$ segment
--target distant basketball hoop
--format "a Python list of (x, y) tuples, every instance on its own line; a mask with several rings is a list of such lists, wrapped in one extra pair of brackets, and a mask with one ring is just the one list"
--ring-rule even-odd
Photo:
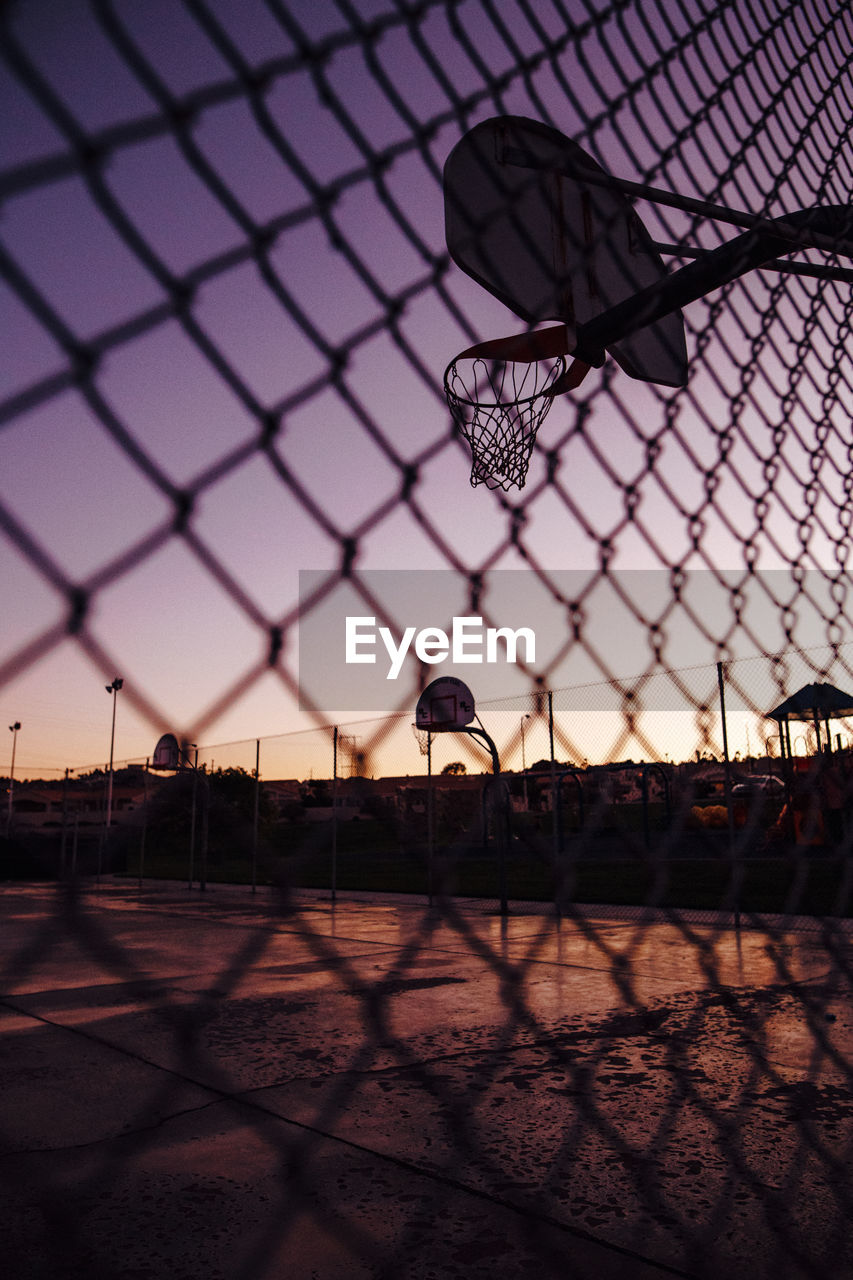
[(475, 704), (473, 694), (464, 682), (454, 677), (446, 676), (435, 680), (423, 690), (418, 701), (416, 711), (416, 729), (433, 733), (459, 731), (472, 723), (475, 716)]
[(161, 736), (157, 743), (150, 761), (149, 768), (155, 771), (171, 772), (179, 770), (181, 766), (181, 752), (175, 735), (168, 733)]
[(503, 916), (508, 913), (506, 870), (506, 851), (509, 834), (508, 827), (508, 791), (499, 786), (500, 762), (496, 744), (480, 723), (472, 728), (472, 722), (475, 718), (475, 703), (472, 691), (457, 677), (445, 676), (436, 679), (423, 690), (418, 701), (414, 729), (423, 753), (423, 740), (426, 740), (426, 753), (430, 752), (431, 735), (436, 733), (461, 732), (487, 748), (491, 756), (493, 778), (483, 796), (491, 796), (494, 806), (496, 839), (498, 850), (500, 910)]

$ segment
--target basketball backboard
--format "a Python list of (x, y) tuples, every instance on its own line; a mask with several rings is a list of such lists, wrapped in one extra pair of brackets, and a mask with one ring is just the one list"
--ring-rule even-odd
[(149, 767), (156, 771), (177, 771), (180, 767), (180, 751), (177, 740), (173, 734), (168, 733), (161, 736), (156, 745)]
[[(659, 281), (667, 272), (651, 238), (624, 193), (582, 180), (584, 172), (603, 176), (603, 169), (574, 142), (545, 123), (514, 116), (498, 116), (476, 125), (453, 147), (444, 168), (446, 240), (453, 262), (531, 326), (549, 320), (561, 321), (576, 332), (588, 321)], [(677, 310), (606, 347), (615, 360), (632, 377), (669, 386), (682, 386), (687, 382), (687, 356), (682, 315)]]
[(463, 729), (473, 721), (475, 714), (475, 704), (473, 695), (465, 683), (456, 677), (446, 676), (437, 678), (424, 689), (417, 703), (415, 724), (417, 729), (435, 733)]

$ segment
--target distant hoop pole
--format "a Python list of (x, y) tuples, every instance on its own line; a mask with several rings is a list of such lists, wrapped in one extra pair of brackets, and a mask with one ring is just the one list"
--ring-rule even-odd
[(490, 736), (484, 729), (470, 726), (457, 730), (478, 739), (485, 744), (491, 755), (493, 772), (494, 777), (500, 776), (500, 763), (497, 748), (494, 742)]
[[(499, 889), (500, 915), (505, 918), (508, 914), (506, 853), (508, 832), (505, 812), (500, 804), (497, 809), (496, 832), (498, 851)], [(492, 738), (482, 727), (467, 726), (460, 731), (480, 741), (490, 750), (492, 762), (493, 775), (497, 785), (496, 793), (499, 797), (500, 762), (497, 748)]]

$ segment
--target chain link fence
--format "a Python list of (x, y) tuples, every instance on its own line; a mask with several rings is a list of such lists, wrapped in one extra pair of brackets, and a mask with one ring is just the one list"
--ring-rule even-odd
[[(173, 1076), (232, 1100), (247, 1082), (229, 1055), (240, 986), (265, 962), (324, 967), (346, 1035), (332, 1049), (296, 1001), (289, 1032), (271, 994), (252, 1011), (284, 1055), (313, 1054), (319, 1101), (292, 1144), (280, 1139), (257, 1102), (251, 1128), (269, 1156), (277, 1213), (229, 1275), (281, 1275), (287, 1249), (320, 1231), (368, 1275), (516, 1272), (480, 1244), (442, 1264), (420, 1210), (437, 1223), (460, 1190), (489, 1203), (491, 1239), (515, 1231), (519, 1273), (596, 1274), (582, 1249), (612, 1245), (625, 1273), (851, 1276), (850, 804), (848, 719), (775, 721), (769, 713), (807, 683), (850, 687), (851, 290), (844, 258), (812, 249), (727, 284), (685, 310), (690, 380), (674, 391), (629, 380), (609, 362), (548, 415), (522, 491), (469, 490), (470, 457), (445, 405), (440, 374), (455, 351), (506, 330), (506, 312), (451, 264), (443, 241), (441, 164), (466, 129), (507, 112), (554, 124), (617, 175), (730, 209), (732, 223), (850, 201), (853, 19), (838, 3), (472, 0), (169, 0), (145, 6), (117, 0), (18, 0), (0, 7), (0, 97), (7, 126), (0, 150), (0, 526), (4, 555), (1, 689), (65, 663), (124, 673), (126, 698), (144, 725), (199, 744), (273, 697), (304, 730), (201, 751), (202, 771), (174, 779), (180, 801), (123, 828), (121, 853), (99, 837), (88, 862), (63, 818), (62, 883), (39, 933), (4, 952), (5, 1013), (24, 1017), (27, 985), (51, 955), (89, 956), (157, 1022)], [(415, 741), (408, 688), (391, 715), (345, 723), (299, 678), (297, 569), (323, 572), (315, 604), (342, 587), (382, 614), (364, 575), (373, 568), (451, 570), (473, 614), (498, 569), (524, 569), (562, 610), (566, 630), (518, 695), (479, 706), (507, 773), (503, 790), (483, 788), (484, 752), (458, 735)], [(235, 878), (264, 891), (264, 909), (203, 991), (185, 989), (163, 1013), (138, 945), (70, 871), (158, 875), (170, 850), (191, 885)], [(91, 1165), (68, 1204), (61, 1170), (25, 1201), (8, 1154), (12, 1246), (37, 1275), (115, 1274), (95, 1199), (131, 1171), (131, 1150), (118, 1142)], [(362, 1086), (392, 1130), (416, 1097), (432, 1118), (408, 1149), (406, 1168), (431, 1184), (393, 1200), (394, 1240), (375, 1227), (376, 1198), (336, 1200), (321, 1179), (321, 1136), (336, 1130), (375, 1155), (372, 1137), (347, 1128)], [(484, 976), (500, 1021), (492, 1037), (473, 1006), (454, 1032), (470, 1057), (429, 1059), (427, 1030), (400, 1032), (393, 1013), (400, 990), (440, 963), (436, 937)], [(574, 930), (602, 1005), (575, 989), (561, 1017), (543, 1013), (535, 985), (546, 926), (520, 952), (459, 905), (486, 911), (527, 901)], [(422, 902), (393, 961), (374, 982), (311, 911), (349, 889), (406, 891)], [(640, 640), (632, 668), (613, 666), (597, 591), (632, 569), (652, 570), (666, 586), (663, 604), (623, 593), (621, 604)], [(676, 266), (726, 240), (726, 222), (639, 200), (644, 222)], [(664, 998), (646, 982), (662, 937), (689, 980)], [(673, 661), (669, 639), (688, 622), (706, 647), (695, 668)], [(516, 1088), (548, 1142), (521, 1135), (505, 1091)], [(135, 1130), (162, 1124), (163, 1093), (141, 1091)], [(712, 608), (687, 596), (684, 583), (698, 569), (714, 584)], [(744, 600), (757, 584), (775, 633), (754, 626)], [(583, 593), (563, 599), (556, 575), (569, 567), (589, 574)], [(302, 781), (271, 798), (258, 778)], [(560, 662), (577, 658), (585, 681), (562, 680)], [(496, 1142), (485, 1106), (507, 1124)], [(619, 1084), (644, 1101), (613, 1101)]]

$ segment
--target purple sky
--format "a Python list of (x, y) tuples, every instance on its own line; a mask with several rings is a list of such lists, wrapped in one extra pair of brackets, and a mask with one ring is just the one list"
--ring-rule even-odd
[[(209, 744), (287, 733), (314, 725), (297, 707), (295, 635), (275, 672), (264, 671), (270, 628), (294, 615), (300, 569), (332, 569), (355, 538), (360, 569), (596, 569), (608, 537), (619, 569), (744, 566), (744, 540), (752, 539), (761, 568), (833, 569), (847, 554), (850, 388), (848, 287), (762, 273), (689, 308), (686, 316), (691, 375), (684, 393), (640, 385), (610, 362), (550, 412), (523, 493), (474, 492), (438, 386), (447, 360), (473, 339), (519, 331), (523, 324), (445, 259), (441, 165), (466, 127), (499, 112), (549, 119), (618, 175), (769, 215), (849, 198), (849, 105), (837, 72), (851, 61), (851, 22), (843, 13), (823, 31), (820, 4), (806, 3), (775, 32), (755, 29), (741, 5), (639, 3), (627, 17), (590, 20), (604, 4), (433, 4), (410, 30), (392, 0), (347, 5), (290, 0), (121, 1), (23, 0), (8, 7), (8, 62), (0, 61), (0, 249), (7, 266), (0, 275), (0, 601), (0, 705), (8, 723), (21, 720), (17, 767), (23, 775), (105, 762), (111, 710), (103, 685), (121, 674), (116, 758), (144, 758), (167, 727)], [(593, 654), (579, 648), (557, 682), (589, 682), (608, 669), (608, 606), (602, 598)], [(654, 236), (672, 242), (691, 229), (685, 214), (638, 207)], [(74, 586), (90, 600), (83, 633), (61, 640)], [(97, 350), (95, 372), (74, 385), (69, 345)], [(101, 160), (83, 173), (74, 140), (100, 140)], [(424, 456), (410, 503), (401, 502), (402, 466)], [(300, 42), (328, 52), (313, 78), (297, 53)], [(734, 230), (703, 223), (692, 239), (710, 248)], [(558, 488), (546, 485), (545, 450), (560, 449)], [(175, 529), (178, 494), (193, 496), (184, 531)], [(176, 281), (190, 287), (184, 320), (173, 312)], [(637, 672), (650, 662), (644, 626), (637, 626)], [(268, 413), (281, 414), (274, 444), (261, 447)], [(825, 630), (804, 619), (803, 642), (825, 643)], [(509, 539), (512, 507), (525, 513), (517, 546)], [(247, 89), (248, 70), (268, 69), (263, 88)], [(251, 236), (268, 228), (259, 272)], [(626, 487), (635, 485), (639, 504), (626, 523)], [(355, 19), (375, 25), (361, 43), (352, 36)], [(562, 42), (554, 58), (536, 59), (546, 40)], [(735, 651), (754, 653), (751, 637), (730, 637)], [(389, 771), (419, 770), (415, 754)]]

